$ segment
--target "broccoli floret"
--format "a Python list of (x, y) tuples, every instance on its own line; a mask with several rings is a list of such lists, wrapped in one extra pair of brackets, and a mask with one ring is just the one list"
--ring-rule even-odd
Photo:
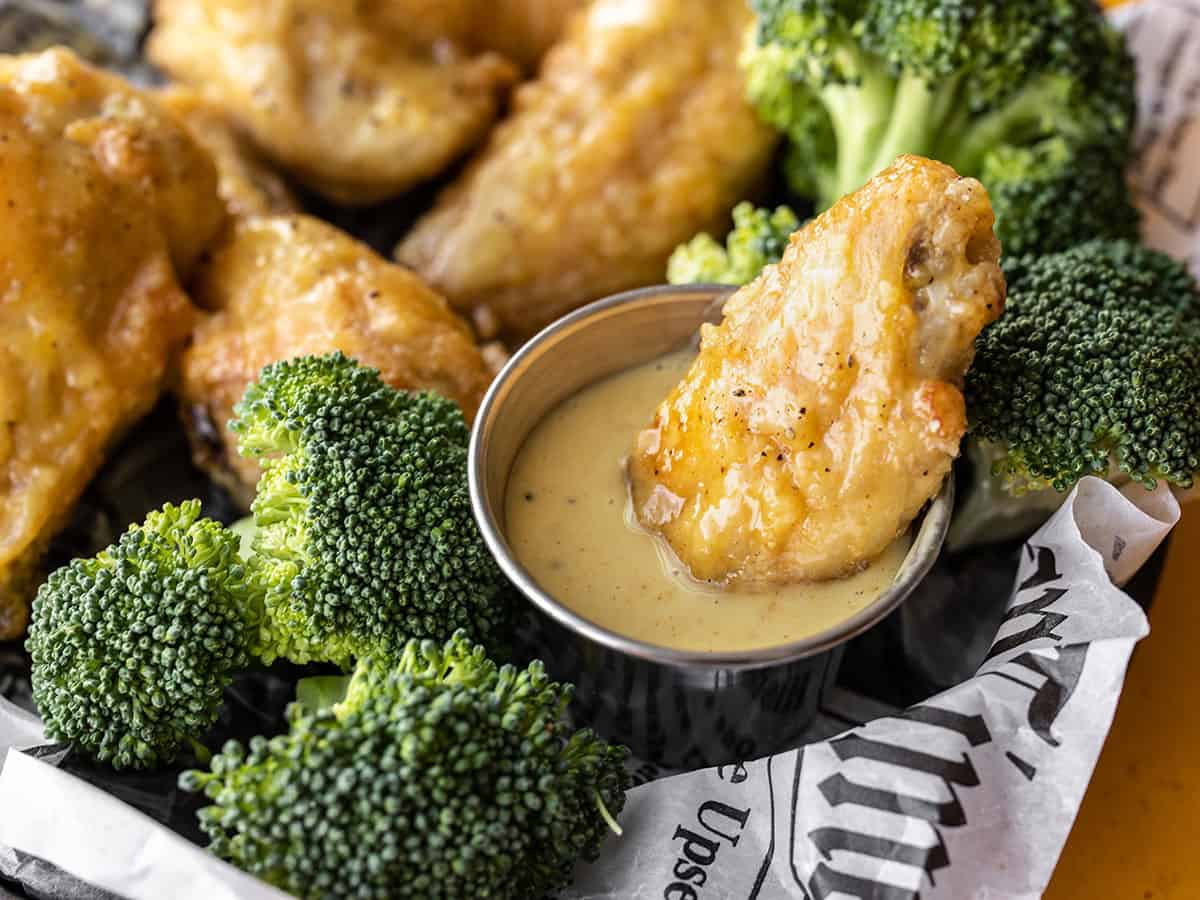
[(999, 230), (1009, 250), (1030, 249), (1051, 252), (1093, 237), (1124, 237), (1130, 234), (1132, 206), (1120, 172), (1129, 160), (1135, 109), (1133, 64), (1121, 35), (1109, 26), (1091, 0), (1018, 0), (751, 0), (757, 19), (743, 56), (747, 93), (764, 120), (788, 134), (790, 146), (784, 169), (796, 191), (825, 207), (856, 189), (904, 152), (940, 159), (994, 191)]
[(1034, 148), (1001, 148), (987, 157), (979, 177), (987, 186), (997, 218), (995, 231), (1007, 255), (1058, 251), (1098, 236), (1136, 240), (1139, 236), (1141, 216), (1131, 199), (1122, 163), (1114, 161), (1104, 150), (1072, 150), (1064, 140), (1049, 140)]
[[(977, 466), (982, 490), (995, 490), (994, 477), (1007, 495), (1045, 506), (1045, 490), (1068, 491), (1084, 475), (1097, 475), (1116, 482), (1133, 481), (1151, 489), (1160, 479), (1181, 488), (1190, 488), (1200, 467), (1200, 290), (1184, 264), (1133, 242), (1095, 240), (1053, 255), (1010, 257), (1001, 261), (1009, 287), (1005, 313), (981, 333), (964, 388), (970, 432), (992, 464)], [(955, 528), (976, 533), (987, 531), (966, 520)]]
[(534, 898), (568, 883), (577, 859), (593, 859), (622, 805), (628, 784), (623, 749), (608, 745), (587, 730), (573, 731), (562, 719), (571, 688), (549, 681), (538, 662), (525, 669), (498, 668), (460, 632), (446, 644), (412, 641), (390, 668), (367, 658), (360, 662), (342, 703), (315, 713), (295, 704), (289, 709), (290, 733), (270, 739), (254, 738), (248, 748), (231, 741), (212, 761), (210, 772), (190, 771), (179, 780), (184, 790), (202, 790), (213, 802), (198, 815), (214, 852), (280, 888), (302, 897), (409, 898)]
[(507, 584), (472, 518), (467, 485), (467, 425), (455, 403), (434, 394), (399, 391), (385, 384), (377, 373), (338, 353), (268, 365), (235, 409), (240, 452), (261, 459), (264, 469), (252, 507), (256, 530), (248, 565), (253, 580), (264, 592), (267, 612), (277, 636), (276, 653), (297, 662), (327, 660), (347, 667), (357, 657), (398, 652), (409, 638), (445, 639), (460, 627), (493, 648), (503, 640), (509, 607)]
[(667, 278), (670, 283), (717, 283), (739, 285), (754, 279), (767, 264), (778, 262), (792, 234), (800, 225), (794, 212), (788, 206), (779, 206), (773, 211), (755, 207), (746, 201), (737, 205), (733, 211), (734, 228), (726, 238), (726, 246), (722, 247), (709, 234), (700, 234), (674, 251), (668, 263)]
[(148, 768), (171, 761), (183, 745), (194, 744), (217, 719), (224, 689), (255, 649), (262, 609), (247, 586), (235, 535), (214, 521), (200, 517), (200, 502), (190, 501), (151, 513), (142, 525), (131, 527), (117, 542), (91, 559), (78, 559), (52, 573), (36, 595), (26, 647), (31, 655), (33, 695), (51, 738), (71, 744), (118, 768)]

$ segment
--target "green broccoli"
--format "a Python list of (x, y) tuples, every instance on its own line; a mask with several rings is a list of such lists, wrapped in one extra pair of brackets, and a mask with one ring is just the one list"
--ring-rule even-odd
[(737, 205), (733, 211), (734, 228), (727, 237), (724, 248), (709, 235), (702, 233), (674, 250), (668, 262), (667, 279), (671, 284), (694, 283), (716, 283), (740, 285), (753, 280), (767, 264), (777, 262), (781, 257), (791, 234), (799, 228), (799, 219), (788, 206), (779, 206), (773, 211), (757, 208), (746, 201)]
[(1130, 157), (1135, 108), (1133, 64), (1123, 41), (1090, 0), (812, 0), (751, 0), (758, 19), (742, 56), (748, 95), (764, 120), (788, 134), (789, 146), (784, 168), (794, 190), (826, 208), (907, 152), (942, 160), (963, 174), (980, 178), (991, 193), (1002, 242), (1008, 252), (1055, 251), (1094, 237), (1128, 237), (1136, 232), (1137, 218), (1122, 172)]
[(280, 888), (302, 897), (410, 898), (532, 898), (569, 883), (576, 860), (594, 858), (623, 803), (628, 784), (623, 749), (608, 745), (587, 730), (572, 731), (562, 718), (571, 688), (549, 681), (536, 661), (524, 670), (497, 667), (460, 632), (445, 644), (411, 641), (391, 668), (361, 659), (342, 703), (314, 712), (296, 704), (289, 708), (290, 733), (269, 739), (254, 738), (247, 748), (232, 741), (212, 760), (210, 772), (189, 771), (179, 779), (184, 790), (203, 791), (213, 802), (198, 815), (215, 853)]
[[(1009, 286), (1005, 313), (979, 336), (964, 390), (977, 477), (953, 526), (954, 546), (1010, 536), (999, 519), (1016, 519), (1021, 511), (1046, 512), (1084, 475), (1098, 475), (1116, 482), (1134, 481), (1150, 489), (1160, 480), (1188, 489), (1200, 467), (1200, 290), (1184, 264), (1132, 242), (1096, 240), (1053, 255), (1008, 257), (1002, 263)], [(1013, 501), (996, 505), (1000, 495)]]
[(142, 525), (131, 527), (117, 542), (91, 559), (78, 559), (54, 572), (37, 592), (26, 646), (32, 659), (31, 677), (34, 697), (50, 737), (78, 747), (118, 768), (148, 768), (171, 761), (182, 746), (195, 743), (217, 719), (224, 689), (257, 649), (261, 607), (248, 587), (238, 554), (238, 538), (213, 520), (200, 518), (200, 502), (190, 501), (149, 514)]
[(503, 639), (509, 611), (508, 586), (472, 518), (467, 485), (467, 425), (456, 404), (439, 396), (394, 390), (374, 371), (338, 353), (269, 364), (238, 405), (231, 426), (238, 435), (240, 452), (262, 460), (263, 471), (252, 508), (256, 530), (248, 566), (253, 581), (264, 593), (267, 613), (277, 637), (276, 653), (297, 662), (325, 660), (346, 666), (360, 656), (396, 653), (409, 638), (447, 639), (459, 627), (495, 648)]

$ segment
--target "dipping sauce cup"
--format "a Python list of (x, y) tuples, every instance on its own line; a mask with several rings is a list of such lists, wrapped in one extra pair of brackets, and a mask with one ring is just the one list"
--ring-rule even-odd
[(508, 577), (530, 602), (520, 630), (525, 652), (542, 659), (551, 677), (577, 685), (572, 709), (577, 718), (608, 739), (627, 745), (639, 758), (666, 766), (693, 768), (754, 758), (796, 746), (817, 714), (822, 694), (834, 684), (844, 643), (878, 623), (912, 592), (938, 557), (953, 506), (952, 477), (912, 525), (912, 545), (892, 583), (863, 609), (820, 633), (777, 646), (734, 652), (699, 652), (662, 647), (628, 637), (591, 622), (542, 589), (521, 564), (505, 537), (505, 495), (514, 461), (533, 428), (562, 401), (598, 380), (686, 346), (716, 301), (731, 291), (721, 286), (663, 286), (627, 292), (590, 304), (550, 325), (518, 351), (493, 383), (478, 413), (471, 439), (469, 465), (471, 501), (482, 535)]

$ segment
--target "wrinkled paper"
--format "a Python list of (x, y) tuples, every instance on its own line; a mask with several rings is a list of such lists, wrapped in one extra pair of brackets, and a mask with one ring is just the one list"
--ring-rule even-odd
[(1111, 582), (1129, 578), (1177, 521), (1180, 508), (1168, 489), (1121, 491), (1091, 477), (1080, 483), (1061, 509), (1025, 545), (1011, 600), (986, 659), (973, 678), (918, 705), (847, 730), (833, 739), (762, 760), (674, 776), (634, 790), (623, 817), (625, 837), (610, 842), (599, 864), (581, 866), (575, 886), (563, 897), (692, 900), (715, 898), (853, 897), (904, 900), (911, 898), (1037, 898), (1045, 888), (1070, 829), (1112, 720), (1132, 647), (1149, 629), (1142, 609)]
[[(853, 897), (889, 900), (1038, 897), (1048, 883), (1109, 729), (1133, 646), (1148, 631), (1143, 611), (1118, 588), (1146, 561), (1179, 517), (1179, 506), (1167, 488), (1119, 490), (1097, 479), (1084, 479), (1057, 513), (1024, 546), (1014, 588), (993, 641), (973, 678), (902, 711), (839, 688), (826, 698), (812, 744), (770, 758), (666, 777), (633, 789), (622, 817), (624, 836), (610, 838), (598, 863), (582, 865), (563, 900), (689, 900)], [(267, 900), (284, 895), (227, 865), (110, 794), (56, 767), (64, 753), (46, 742), (37, 717), (0, 698), (0, 874), (22, 884), (30, 896), (81, 900), (186, 898)], [(1189, 261), (1200, 276), (1200, 0), (1155, 0), (1124, 7), (1113, 17), (1127, 32), (1139, 65), (1139, 161), (1133, 173), (1150, 244)]]

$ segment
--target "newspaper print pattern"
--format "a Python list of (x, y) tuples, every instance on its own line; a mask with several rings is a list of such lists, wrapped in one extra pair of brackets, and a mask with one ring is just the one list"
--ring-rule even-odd
[(1132, 178), (1144, 214), (1143, 235), (1148, 244), (1187, 261), (1200, 278), (1200, 242), (1196, 241), (1200, 225), (1200, 100), (1200, 4), (1194, 0), (1160, 0), (1119, 9), (1114, 19), (1125, 32), (1138, 65), (1138, 105), (1140, 118), (1137, 137), (1138, 152)]
[(1142, 610), (1109, 580), (1131, 572), (1126, 547), (1143, 560), (1179, 517), (1178, 505), (1166, 488), (1136, 497), (1140, 507), (1099, 479), (1086, 479), (1025, 548), (1013, 595), (988, 657), (974, 678), (908, 710), (855, 727), (830, 740), (763, 760), (681, 775), (635, 789), (624, 817), (626, 835), (608, 844), (601, 864), (580, 867), (576, 885), (563, 897), (686, 900), (856, 897), (865, 900), (907, 900), (1039, 897), (1049, 879), (1078, 809), (1111, 721), (1132, 647), (1149, 630)]

